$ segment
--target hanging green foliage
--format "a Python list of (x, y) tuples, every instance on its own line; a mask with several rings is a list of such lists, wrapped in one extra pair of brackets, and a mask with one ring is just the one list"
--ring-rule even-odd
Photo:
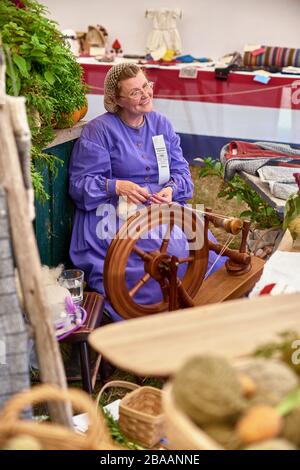
[(43, 154), (42, 150), (54, 139), (54, 126), (63, 119), (67, 123), (72, 124), (71, 114), (84, 106), (86, 101), (85, 94), (86, 90), (82, 80), (82, 70), (61, 35), (56, 23), (46, 17), (46, 8), (34, 0), (23, 0), (22, 3), (9, 0), (0, 0), (0, 30), (6, 58), (6, 92), (11, 95), (21, 95), (26, 97), (27, 114), (32, 135), (32, 170), (33, 182), (37, 197), (41, 200), (47, 198), (43, 185), (40, 169), (41, 162), (49, 165), (50, 170), (54, 170), (59, 161), (56, 157)]

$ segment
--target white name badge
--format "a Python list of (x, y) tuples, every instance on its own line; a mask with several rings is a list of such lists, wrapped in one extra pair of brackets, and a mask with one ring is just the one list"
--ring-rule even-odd
[(153, 136), (152, 139), (156, 155), (158, 165), (159, 175), (159, 179), (158, 183), (160, 184), (164, 184), (169, 181), (170, 177), (170, 173), (168, 156), (163, 135), (156, 135), (158, 136)]

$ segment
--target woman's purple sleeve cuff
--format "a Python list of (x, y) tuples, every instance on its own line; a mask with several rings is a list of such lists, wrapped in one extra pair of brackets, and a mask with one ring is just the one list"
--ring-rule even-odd
[(107, 179), (106, 182), (106, 190), (107, 194), (112, 195), (116, 195), (116, 179)]

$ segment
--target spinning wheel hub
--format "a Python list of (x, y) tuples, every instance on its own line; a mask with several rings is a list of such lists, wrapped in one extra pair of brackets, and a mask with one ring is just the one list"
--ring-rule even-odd
[[(150, 276), (154, 278), (155, 280), (159, 281), (167, 277), (168, 277), (168, 273), (170, 270), (171, 263), (172, 257), (169, 255), (158, 252), (151, 260), (146, 260), (145, 263), (145, 271), (150, 274)], [(176, 256), (176, 260), (178, 261), (178, 259)]]

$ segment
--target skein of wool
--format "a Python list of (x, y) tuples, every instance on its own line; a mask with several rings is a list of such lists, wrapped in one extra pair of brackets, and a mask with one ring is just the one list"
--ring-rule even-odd
[(238, 414), (246, 408), (246, 401), (243, 397), (242, 388), (237, 373), (227, 360), (221, 357), (204, 355), (192, 358), (179, 370), (175, 377), (173, 384), (173, 390), (174, 398), (179, 407), (197, 424), (201, 426), (214, 423), (234, 420)]
[(299, 383), (299, 379), (292, 369), (284, 363), (274, 359), (254, 358), (239, 368), (240, 371), (251, 377), (257, 386), (257, 392), (267, 392), (278, 402), (283, 398), (291, 391), (296, 388)]
[(300, 419), (300, 408), (296, 408), (289, 413), (289, 414), (284, 417), (283, 425), (283, 429), (282, 436), (286, 439), (291, 442), (298, 447), (300, 447), (300, 425), (299, 427)]
[(217, 442), (223, 447), (228, 450), (236, 450), (241, 447), (242, 443), (237, 434), (234, 427), (226, 424), (218, 423), (216, 424), (211, 424), (202, 428), (205, 433), (209, 435), (213, 439)]

